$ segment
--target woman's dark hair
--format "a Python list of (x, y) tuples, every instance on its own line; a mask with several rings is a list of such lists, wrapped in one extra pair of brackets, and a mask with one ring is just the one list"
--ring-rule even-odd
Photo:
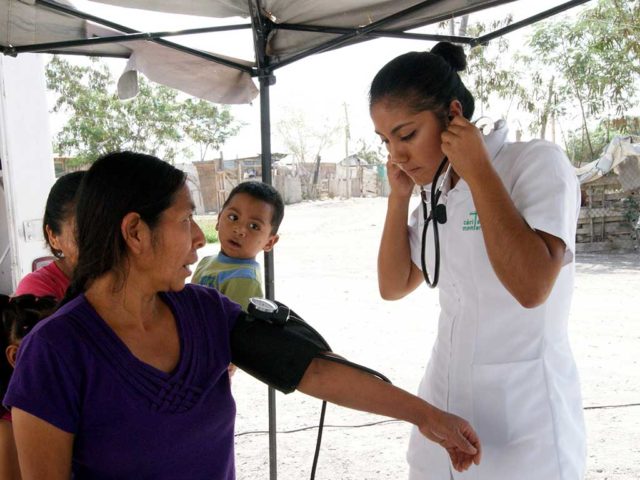
[(263, 182), (257, 181), (246, 181), (238, 184), (232, 189), (224, 203), (222, 209), (224, 209), (235, 195), (243, 193), (273, 206), (273, 213), (271, 221), (271, 234), (275, 236), (284, 217), (284, 203), (281, 195), (274, 187)]
[(78, 259), (70, 285), (62, 301), (61, 305), (85, 291), (91, 281), (112, 270), (124, 277), (126, 256), (126, 245), (121, 232), (121, 221), (129, 212), (136, 212), (151, 229), (155, 227), (163, 211), (170, 207), (174, 200), (174, 196), (186, 182), (185, 173), (154, 156), (126, 151), (107, 154), (99, 158), (87, 172), (78, 194), (76, 211)]
[(26, 294), (14, 297), (0, 295), (0, 315), (1, 325), (0, 345), (2, 358), (0, 360), (0, 395), (4, 396), (13, 369), (6, 356), (5, 351), (8, 346), (16, 344), (26, 336), (38, 322), (52, 313), (55, 309), (57, 302), (56, 298), (52, 296), (38, 297), (31, 294)]
[(60, 235), (61, 231), (62, 225), (68, 218), (74, 214), (76, 204), (75, 200), (81, 181), (84, 176), (85, 171), (79, 171), (66, 174), (57, 179), (51, 189), (47, 198), (43, 221), (43, 232), (45, 240), (52, 254), (57, 258), (62, 258), (63, 254), (60, 250), (53, 248), (49, 240), (46, 228), (48, 226), (54, 234)]
[(370, 87), (369, 97), (370, 107), (384, 98), (403, 103), (416, 112), (427, 111), (433, 111), (446, 118), (452, 100), (457, 99), (461, 103), (464, 117), (471, 120), (474, 110), (474, 99), (463, 83), (458, 73), (466, 68), (466, 57), (462, 47), (448, 42), (440, 42), (434, 46), (430, 52), (410, 52), (397, 57), (385, 65), (375, 76)]

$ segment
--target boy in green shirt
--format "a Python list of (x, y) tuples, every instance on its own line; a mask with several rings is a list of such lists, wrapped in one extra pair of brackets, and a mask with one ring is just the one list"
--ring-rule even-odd
[(270, 251), (279, 239), (277, 232), (284, 215), (284, 203), (280, 194), (274, 187), (258, 181), (247, 181), (239, 184), (231, 191), (222, 208), (216, 225), (221, 249), (217, 255), (206, 257), (199, 261), (191, 282), (214, 288), (246, 309), (250, 297), (264, 297), (259, 264), (255, 259), (259, 251)]

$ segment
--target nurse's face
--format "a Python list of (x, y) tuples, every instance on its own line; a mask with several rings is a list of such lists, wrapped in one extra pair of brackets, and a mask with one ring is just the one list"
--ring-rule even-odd
[(410, 109), (403, 103), (384, 98), (372, 105), (370, 113), (376, 132), (386, 146), (391, 160), (418, 185), (423, 185), (431, 183), (435, 172), (444, 157), (441, 148), (441, 140), (440, 136), (445, 127), (443, 120), (432, 111), (422, 111), (417, 113)]

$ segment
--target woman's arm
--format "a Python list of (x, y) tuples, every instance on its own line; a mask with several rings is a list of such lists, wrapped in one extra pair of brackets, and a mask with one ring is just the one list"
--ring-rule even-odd
[(523, 307), (530, 308), (535, 307), (543, 303), (549, 295), (562, 266), (565, 248), (564, 242), (555, 236), (530, 228), (516, 208), (502, 181), (492, 166), (480, 132), (475, 126), (460, 116), (456, 116), (450, 123), (447, 131), (442, 134), (442, 148), (457, 174), (465, 180), (469, 185), (482, 227), (482, 232), (488, 255), (494, 271), (504, 286)]
[(19, 469), (15, 441), (14, 441), (12, 425), (10, 421), (0, 420), (0, 478), (4, 480), (20, 480), (20, 471)]
[(316, 358), (310, 364), (297, 388), (300, 392), (346, 407), (404, 420), (417, 426), (423, 435), (444, 447), (449, 454), (454, 468), (460, 471), (467, 470), (472, 463), (479, 464), (481, 456), (480, 443), (476, 433), (467, 421), (438, 409), (423, 400), (377, 378), (354, 368), (323, 359)]
[(387, 164), (388, 175), (392, 190), (388, 198), (388, 204), (385, 222), (378, 255), (378, 280), (380, 295), (387, 300), (396, 300), (402, 298), (417, 288), (423, 278), (420, 269), (415, 266), (411, 259), (411, 255), (407, 222), (409, 203), (414, 182), (390, 160)]
[(64, 431), (41, 419), (15, 407), (11, 410), (15, 439), (18, 452), (18, 457), (23, 480), (69, 480), (71, 476), (71, 461), (74, 435)]

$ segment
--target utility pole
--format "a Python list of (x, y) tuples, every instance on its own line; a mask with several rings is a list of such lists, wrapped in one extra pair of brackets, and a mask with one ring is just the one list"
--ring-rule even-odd
[(345, 119), (345, 158), (349, 156), (349, 151), (350, 131), (350, 126), (348, 112), (348, 107), (346, 101), (344, 101), (343, 104)]

